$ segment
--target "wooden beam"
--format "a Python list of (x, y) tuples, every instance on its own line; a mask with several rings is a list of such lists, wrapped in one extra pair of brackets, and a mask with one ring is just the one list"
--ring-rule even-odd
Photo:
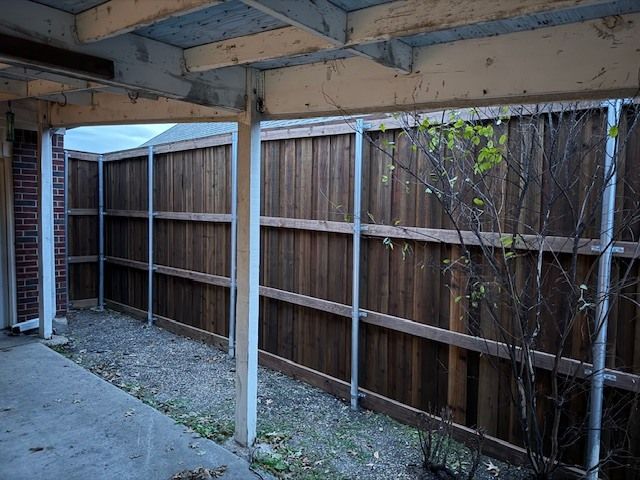
[[(224, 107), (239, 111), (244, 107), (244, 69), (238, 68), (224, 69), (204, 74), (185, 74), (183, 66), (183, 49), (133, 34), (125, 34), (98, 42), (83, 45), (77, 41), (75, 31), (75, 15), (26, 0), (17, 0), (4, 3), (0, 23), (0, 33), (48, 45), (68, 52), (70, 58), (75, 54), (89, 55), (113, 62), (115, 66), (113, 78), (107, 81), (78, 65), (59, 65), (55, 68), (39, 64), (38, 69), (50, 71), (88, 80), (95, 80), (108, 85), (117, 86), (207, 106)], [(32, 60), (19, 55), (9, 63), (24, 66), (34, 65)]]
[(166, 98), (160, 98), (153, 100), (144, 98), (132, 99), (127, 96), (110, 93), (95, 93), (91, 105), (68, 105), (50, 104), (50, 120), (53, 127), (64, 127), (96, 125), (149, 123), (164, 123), (168, 121), (181, 122), (195, 122), (222, 121), (234, 119), (236, 115), (232, 111), (219, 108), (208, 107)]
[(91, 42), (108, 38), (126, 33), (161, 21), (172, 17), (184, 15), (222, 2), (215, 0), (163, 0), (145, 1), (111, 0), (76, 15), (75, 20), (79, 42)]
[(256, 438), (257, 408), (257, 375), (259, 295), (260, 233), (260, 172), (261, 168), (260, 117), (258, 110), (257, 88), (259, 81), (258, 74), (250, 70), (247, 75), (246, 100), (245, 112), (238, 119), (238, 164), (237, 247), (237, 272), (236, 343), (236, 367), (235, 440), (243, 446), (252, 446)]
[(272, 118), (325, 115), (345, 113), (385, 112), (403, 110), (490, 105), (506, 103), (554, 101), (562, 99), (603, 98), (619, 96), (634, 96), (637, 92), (637, 73), (640, 68), (640, 52), (637, 48), (640, 37), (640, 14), (620, 16), (615, 26), (599, 20), (516, 33), (477, 40), (468, 40), (416, 49), (413, 74), (402, 76), (395, 75), (387, 69), (358, 58), (346, 59), (331, 65), (313, 64), (265, 71), (265, 83), (267, 115)]
[(399, 0), (362, 9), (349, 13), (347, 17), (347, 34), (346, 45), (353, 45), (377, 42), (394, 38), (455, 28), (470, 25), (551, 11), (558, 11), (576, 7), (611, 3), (611, 0), (475, 0), (471, 2), (457, 0), (444, 2), (435, 0)]
[(234, 65), (243, 65), (272, 59), (306, 54), (336, 48), (334, 44), (318, 36), (295, 27), (286, 27), (278, 29), (206, 44), (186, 49), (184, 50), (186, 70), (196, 72), (216, 69)]
[(32, 98), (45, 97), (51, 95), (63, 93), (66, 94), (91, 90), (103, 89), (107, 87), (95, 82), (81, 82), (84, 84), (80, 86), (44, 80), (19, 80), (3, 78), (0, 81), (0, 100), (15, 100), (27, 98)]
[(51, 45), (0, 33), (0, 59), (4, 61), (13, 61), (30, 66), (41, 67), (57, 73), (71, 73), (86, 77), (108, 80), (114, 79), (114, 64), (112, 60), (56, 47)]
[(69, 256), (67, 260), (69, 264), (88, 263), (93, 263), (98, 261), (98, 256), (96, 255), (87, 255), (85, 256)]
[(345, 11), (337, 7), (328, 0), (298, 0), (294, 2), (287, 0), (240, 0), (245, 4), (281, 21), (324, 39), (338, 47), (345, 44), (346, 38), (347, 15)]

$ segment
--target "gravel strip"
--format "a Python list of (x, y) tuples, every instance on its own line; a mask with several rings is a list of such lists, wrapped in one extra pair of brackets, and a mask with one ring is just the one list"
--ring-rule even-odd
[[(384, 415), (367, 411), (355, 412), (344, 402), (318, 389), (274, 371), (260, 367), (258, 378), (258, 421), (259, 447), (251, 452), (238, 448), (231, 439), (234, 415), (234, 362), (221, 350), (197, 341), (181, 337), (118, 312), (82, 310), (69, 313), (69, 343), (62, 352), (80, 364), (166, 413), (205, 437), (212, 438), (238, 454), (254, 458), (257, 467), (268, 470), (278, 478), (323, 479), (430, 479), (435, 477), (417, 473), (420, 458), (417, 430), (399, 423)], [(484, 459), (477, 479), (510, 478), (525, 478), (523, 471), (493, 460), (500, 472), (487, 469), (488, 459)]]

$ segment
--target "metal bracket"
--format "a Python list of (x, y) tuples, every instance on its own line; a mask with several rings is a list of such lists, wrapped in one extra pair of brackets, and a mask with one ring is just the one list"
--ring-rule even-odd
[[(601, 253), (603, 250), (600, 244), (594, 244), (592, 245), (591, 245), (590, 249), (592, 252)], [(613, 253), (620, 254), (624, 253), (624, 247), (614, 245), (611, 249)]]
[(362, 318), (366, 318), (368, 315), (369, 314), (365, 311), (359, 311), (359, 317)]
[[(606, 380), (611, 381), (617, 381), (617, 375), (612, 373), (604, 372), (602, 377)], [(584, 371), (584, 375), (588, 376), (593, 374), (593, 370), (587, 367)]]

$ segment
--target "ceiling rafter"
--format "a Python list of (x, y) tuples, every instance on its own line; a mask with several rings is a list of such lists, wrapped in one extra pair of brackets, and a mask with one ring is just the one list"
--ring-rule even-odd
[(240, 0), (245, 4), (261, 11), (288, 24), (317, 36), (332, 44), (334, 48), (341, 48), (347, 46), (349, 50), (356, 54), (370, 59), (377, 63), (404, 73), (410, 73), (412, 69), (412, 62), (413, 58), (412, 47), (402, 41), (393, 39), (385, 39), (385, 44), (377, 46), (362, 46), (357, 43), (348, 44), (347, 37), (348, 13), (327, 0), (298, 0), (294, 2), (286, 0)]
[(78, 39), (83, 43), (101, 40), (119, 35), (177, 16), (184, 15), (212, 6), (220, 4), (223, 0), (159, 0), (136, 2), (124, 0), (111, 0), (76, 15), (75, 20)]

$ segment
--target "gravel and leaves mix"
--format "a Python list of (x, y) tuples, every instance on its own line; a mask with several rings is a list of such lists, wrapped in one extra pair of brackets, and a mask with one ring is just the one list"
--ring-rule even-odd
[[(381, 414), (365, 410), (357, 412), (351, 410), (348, 404), (316, 388), (271, 370), (260, 367), (258, 381), (258, 446), (249, 452), (240, 448), (232, 441), (234, 414), (234, 383), (235, 365), (225, 352), (197, 341), (181, 337), (118, 312), (82, 310), (69, 313), (69, 344), (56, 349), (84, 367), (169, 415), (177, 422), (204, 438), (211, 439), (252, 460), (255, 468), (276, 478), (315, 479), (434, 479), (420, 470), (421, 459), (418, 432)], [(478, 479), (509, 478), (524, 478), (524, 471), (494, 460), (483, 459)]]

